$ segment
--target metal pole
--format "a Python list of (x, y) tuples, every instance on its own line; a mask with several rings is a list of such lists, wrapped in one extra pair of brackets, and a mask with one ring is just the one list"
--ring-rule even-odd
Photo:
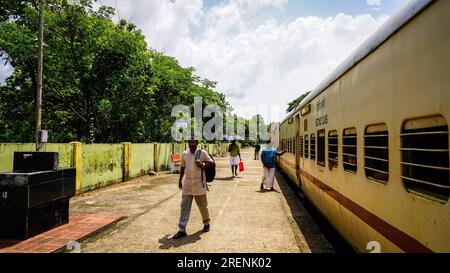
[(43, 150), (43, 146), (40, 140), (40, 134), (42, 122), (42, 98), (43, 64), (43, 20), (44, 22), (43, 13), (44, 8), (43, 1), (45, 0), (39, 0), (39, 25), (38, 48), (38, 59), (37, 82), (36, 106), (36, 151), (40, 152)]

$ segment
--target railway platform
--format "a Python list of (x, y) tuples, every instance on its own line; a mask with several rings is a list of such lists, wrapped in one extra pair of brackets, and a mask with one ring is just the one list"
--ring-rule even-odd
[(262, 173), (260, 161), (253, 161), (252, 149), (244, 149), (242, 154), (246, 169), (238, 178), (232, 179), (227, 157), (215, 158), (217, 166), (217, 175), (208, 195), (209, 208), (211, 217), (211, 232), (201, 233), (203, 227), (198, 209), (193, 203), (191, 217), (187, 229), (188, 237), (176, 241), (171, 238), (177, 231), (178, 218), (180, 212), (181, 192), (178, 188), (178, 175), (166, 173), (155, 176), (143, 177), (75, 197), (71, 202), (72, 213), (118, 215), (125, 216), (120, 221), (81, 242), (81, 252), (112, 253), (279, 253), (329, 253), (335, 251), (321, 232), (301, 203), (281, 176), (277, 175), (275, 186), (276, 192), (260, 192), (259, 187)]

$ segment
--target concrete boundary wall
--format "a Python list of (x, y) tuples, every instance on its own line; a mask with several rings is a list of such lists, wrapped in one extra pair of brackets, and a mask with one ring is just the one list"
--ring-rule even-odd
[[(171, 160), (171, 153), (181, 154), (189, 147), (184, 143), (158, 143), (136, 144), (132, 143), (110, 144), (85, 144), (77, 142), (57, 144), (51, 143), (44, 145), (44, 152), (59, 152), (59, 168), (65, 168), (72, 167), (77, 169), (77, 193), (81, 193), (146, 175), (152, 171), (158, 172), (170, 170)], [(13, 155), (15, 151), (35, 151), (35, 144), (27, 143), (0, 143), (0, 172), (10, 172), (13, 168)], [(208, 151), (211, 155), (216, 156), (218, 153), (220, 145), (216, 144), (201, 144), (198, 146)]]
[[(26, 144), (6, 143), (0, 143), (0, 172), (10, 172), (13, 168), (13, 155), (15, 151), (25, 151), (23, 152), (35, 151), (35, 144), (25, 143)], [(44, 144), (44, 151), (49, 152), (59, 152), (59, 163), (61, 168), (65, 168), (73, 166), (73, 149), (71, 144)]]
[(81, 186), (80, 191), (84, 192), (124, 181), (126, 173), (124, 165), (124, 145), (118, 144), (91, 144), (89, 145), (82, 145), (81, 181)]
[(130, 166), (130, 178), (140, 177), (146, 175), (150, 172), (155, 170), (154, 167), (154, 144), (152, 143), (150, 144), (131, 144), (131, 152), (130, 159), (131, 157)]

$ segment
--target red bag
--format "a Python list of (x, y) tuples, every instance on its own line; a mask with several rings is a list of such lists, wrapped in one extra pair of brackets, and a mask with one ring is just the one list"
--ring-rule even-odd
[(244, 172), (244, 163), (241, 161), (240, 160), (239, 167), (239, 172)]

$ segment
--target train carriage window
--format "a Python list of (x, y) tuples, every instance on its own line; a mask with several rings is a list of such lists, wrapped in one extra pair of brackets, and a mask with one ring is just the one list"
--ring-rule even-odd
[(435, 117), (422, 118), (406, 121), (403, 127), (401, 137), (401, 148), (402, 160), (401, 164), (402, 170), (402, 179), (406, 189), (410, 192), (432, 200), (444, 203), (448, 202), (450, 195), (449, 143), (448, 125), (444, 117), (440, 116), (433, 116)]
[(304, 152), (305, 158), (308, 158), (309, 156), (309, 139), (307, 134), (305, 137), (305, 143)]
[(325, 130), (319, 130), (317, 136), (318, 136), (317, 141), (317, 161), (318, 165), (325, 166)]
[(330, 131), (328, 137), (328, 159), (330, 168), (337, 168), (338, 164), (338, 133), (335, 129), (334, 131)]
[(316, 158), (316, 138), (315, 134), (311, 134), (310, 139), (311, 143), (310, 141), (310, 156), (311, 160), (315, 160)]
[(293, 154), (296, 155), (297, 149), (296, 138), (294, 138), (292, 139), (293, 147)]
[(377, 125), (373, 125), (366, 128), (364, 139), (365, 144), (364, 148), (365, 152), (364, 160), (365, 158), (365, 170), (366, 176), (370, 179), (376, 180), (378, 182), (386, 183), (389, 179), (389, 149), (388, 130), (386, 124), (379, 124)]
[(296, 143), (295, 138), (292, 138), (292, 151), (295, 156), (296, 153)]
[(299, 139), (299, 149), (300, 157), (303, 157), (304, 155), (304, 146), (303, 139), (302, 135)]
[(344, 168), (347, 172), (356, 173), (357, 171), (357, 137), (356, 128), (350, 128), (344, 130), (343, 139), (343, 162)]

